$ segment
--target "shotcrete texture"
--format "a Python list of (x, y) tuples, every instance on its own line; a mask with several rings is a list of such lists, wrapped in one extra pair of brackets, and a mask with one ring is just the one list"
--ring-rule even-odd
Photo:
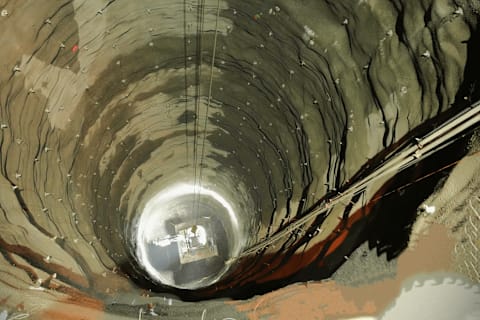
[[(239, 220), (238, 241), (245, 249), (265, 239), (308, 211), (321, 200), (350, 184), (369, 161), (385, 150), (393, 150), (400, 140), (413, 138), (412, 132), (427, 124), (432, 127), (463, 109), (478, 95), (478, 70), (473, 60), (478, 58), (478, 1), (446, 0), (371, 0), (341, 1), (331, 0), (199, 1), (153, 0), (131, 1), (122, 0), (26, 1), (0, 0), (0, 170), (0, 288), (55, 288), (63, 294), (109, 303), (131, 303), (130, 295), (152, 281), (135, 257), (135, 224), (147, 201), (159, 192), (178, 183), (195, 184), (219, 193), (231, 204)], [(266, 283), (295, 273), (284, 270), (278, 273), (264, 265), (241, 277), (224, 280), (216, 290), (213, 286), (199, 296), (203, 297), (254, 283)], [(289, 257), (316, 245), (334, 231), (336, 224), (325, 222), (322, 232), (299, 235), (313, 238), (289, 253)], [(286, 250), (299, 234), (269, 251)], [(147, 288), (162, 291), (163, 287), (155, 282)], [(318, 219), (308, 230), (321, 230)], [(299, 266), (315, 261), (314, 257)]]

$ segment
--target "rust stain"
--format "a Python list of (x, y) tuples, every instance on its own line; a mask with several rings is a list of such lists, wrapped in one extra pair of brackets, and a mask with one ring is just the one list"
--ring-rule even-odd
[(70, 307), (65, 307), (63, 304), (55, 309), (49, 309), (39, 314), (37, 319), (62, 320), (98, 320), (103, 319), (103, 312), (98, 311), (89, 309)]
[[(351, 228), (358, 222), (366, 216), (377, 201), (374, 201), (365, 208), (361, 208), (351, 215), (347, 221), (340, 221), (335, 228), (336, 231), (331, 234), (324, 240), (311, 247), (311, 248), (301, 254), (294, 254), (288, 261), (288, 263), (271, 272), (272, 268), (259, 273), (261, 279), (256, 282), (258, 283), (262, 283), (287, 277), (294, 274), (317, 260), (322, 251), (326, 251), (322, 259), (318, 262), (318, 266), (321, 267), (325, 260), (324, 259), (328, 257), (344, 243), (348, 236)], [(275, 257), (276, 264), (273, 266), (278, 266), (283, 259), (283, 257)], [(272, 257), (267, 255), (264, 259), (271, 259)], [(269, 276), (268, 273), (272, 273)]]
[(345, 240), (348, 234), (348, 230), (344, 230), (335, 238), (334, 238), (329, 247), (326, 253), (326, 256), (328, 256), (332, 254), (336, 249), (338, 249)]
[(10, 298), (10, 296), (7, 296), (7, 297), (0, 299), (0, 305), (6, 305), (6, 304)]
[(16, 305), (15, 308), (18, 312), (24, 311), (25, 309), (24, 303), (20, 303)]
[(396, 277), (357, 287), (341, 285), (332, 280), (305, 284), (296, 284), (252, 299), (246, 302), (235, 301), (226, 303), (235, 306), (238, 311), (244, 313), (250, 319), (262, 319), (266, 318), (279, 319), (317, 319), (324, 320), (362, 316), (374, 316), (380, 314), (398, 295), (405, 280), (417, 274), (422, 273), (442, 271), (449, 271), (453, 269), (450, 255), (453, 249), (453, 240), (448, 235), (446, 226), (433, 224), (430, 228), (428, 234), (420, 236), (417, 245), (412, 249), (407, 249), (398, 259), (398, 268)]
[[(288, 263), (281, 265), (283, 258), (282, 256), (269, 254), (258, 258), (254, 268), (249, 268), (250, 261), (238, 268), (229, 281), (234, 283), (234, 285), (244, 285), (250, 282), (263, 283), (280, 279), (285, 278), (292, 275), (311, 264), (317, 262), (318, 267), (322, 267), (325, 261), (332, 253), (345, 243), (351, 229), (369, 215), (385, 193), (390, 189), (394, 180), (389, 180), (373, 195), (371, 200), (363, 207), (354, 212), (346, 221), (340, 221), (335, 228), (336, 231), (330, 234), (327, 238), (300, 254), (295, 254), (288, 259)], [(218, 286), (214, 290), (220, 290), (224, 287)], [(322, 252), (326, 253), (319, 260), (319, 257)]]
[[(30, 262), (34, 266), (41, 269), (49, 274), (55, 274), (66, 282), (76, 287), (84, 288), (88, 288), (89, 286), (88, 280), (84, 277), (75, 273), (63, 266), (58, 264), (44, 261), (44, 257), (38, 253), (23, 245), (11, 244), (7, 243), (4, 239), (0, 237), (0, 250), (8, 255), (9, 254), (15, 254)], [(26, 265), (14, 264), (18, 267), (24, 270), (30, 277), (33, 281), (37, 281), (38, 277), (32, 268), (25, 266)], [(12, 256), (10, 260), (14, 260)]]
[(104, 303), (100, 300), (91, 297), (82, 293), (77, 290), (70, 288), (59, 286), (54, 290), (67, 294), (67, 297), (53, 304), (46, 309), (35, 315), (35, 318), (40, 319), (63, 320), (99, 320), (104, 318)]
[(368, 315), (373, 315), (378, 311), (373, 302), (369, 302), (359, 305), (356, 301), (346, 298), (340, 288), (332, 281), (310, 284), (308, 288), (302, 285), (294, 285), (265, 295), (248, 302), (236, 304), (237, 310), (246, 314), (247, 317), (254, 320), (267, 318), (278, 319), (332, 319), (333, 316), (354, 316), (359, 314)]
[[(26, 272), (32, 281), (37, 281), (39, 278), (34, 268), (38, 268), (48, 273), (49, 277), (43, 281), (40, 285), (44, 288), (53, 293), (59, 293), (64, 295), (64, 298), (55, 302), (46, 309), (32, 315), (32, 319), (48, 319), (95, 320), (103, 318), (104, 306), (103, 302), (86, 294), (81, 290), (86, 290), (89, 286), (88, 280), (80, 275), (75, 273), (61, 265), (45, 261), (43, 256), (29, 248), (21, 245), (10, 244), (0, 237), (0, 250), (8, 261), (14, 266)], [(15, 310), (19, 312), (28, 311), (25, 305), (29, 301), (25, 301), (16, 305)], [(13, 255), (20, 256), (31, 264), (31, 266), (18, 263)], [(9, 297), (0, 300), (0, 304), (6, 303)], [(56, 281), (57, 278), (63, 282), (67, 283), (67, 286)]]

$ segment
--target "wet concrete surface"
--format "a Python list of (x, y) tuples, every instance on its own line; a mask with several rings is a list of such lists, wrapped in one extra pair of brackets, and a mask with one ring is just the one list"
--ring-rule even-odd
[[(453, 232), (452, 247), (444, 248), (447, 254), (454, 250), (458, 260), (444, 268), (478, 284), (478, 197), (475, 171), (466, 167), (448, 186), (443, 184), (455, 172), (454, 165), (475, 159), (478, 135), (467, 132), (441, 153), (369, 185), (366, 189), (295, 229), (288, 227), (380, 167), (382, 163), (479, 100), (479, 65), (478, 0), (361, 1), (237, 1), (109, 0), (39, 2), (0, 0), (0, 213), (0, 307), (10, 314), (42, 319), (104, 319), (173, 318), (224, 319), (261, 318), (255, 313), (260, 302), (278, 296), (263, 310), (265, 318), (279, 318), (286, 297), (298, 295), (300, 301), (337, 290), (339, 285), (371, 285), (386, 276), (398, 275), (397, 266), (417, 230), (427, 230), (432, 221), (419, 219), (417, 209), (427, 200), (444, 209), (436, 222)], [(162, 191), (182, 183), (218, 192), (232, 206), (238, 229), (223, 224), (228, 251), (222, 254), (222, 264), (230, 270), (214, 284), (194, 291), (175, 288), (153, 281), (137, 255), (136, 231), (139, 219), (149, 200)], [(366, 307), (315, 314), (321, 320), (358, 314), (379, 315), (388, 305), (373, 297)], [(279, 233), (284, 234), (278, 241), (242, 258), (239, 254)], [(195, 213), (199, 200), (192, 196), (192, 233), (208, 214)], [(318, 282), (319, 294), (302, 284), (331, 277), (336, 284)], [(364, 251), (373, 259), (355, 264)], [(167, 215), (158, 215), (163, 224)]]

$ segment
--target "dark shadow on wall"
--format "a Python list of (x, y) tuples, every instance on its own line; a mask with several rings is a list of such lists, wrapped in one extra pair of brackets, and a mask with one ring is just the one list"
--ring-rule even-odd
[[(133, 263), (134, 259), (125, 262), (120, 269), (139, 286), (153, 292), (169, 292), (187, 301), (198, 301), (206, 299), (227, 297), (235, 299), (245, 299), (275, 290), (293, 283), (327, 279), (346, 261), (345, 257), (351, 255), (354, 250), (367, 241), (371, 250), (375, 249), (378, 255), (386, 254), (388, 260), (395, 259), (407, 247), (413, 225), (419, 213), (418, 208), (436, 189), (440, 188), (454, 166), (468, 151), (467, 147), (471, 134), (465, 133), (463, 137), (439, 152), (406, 169), (384, 184), (376, 193), (372, 200), (359, 210), (351, 214), (349, 218), (339, 222), (338, 228), (325, 241), (303, 253), (302, 256), (289, 254), (289, 250), (275, 255), (252, 256), (243, 260), (233, 274), (214, 286), (196, 291), (170, 289), (156, 285), (140, 272), (141, 268)], [(307, 265), (298, 266), (299, 261), (313, 261)], [(306, 234), (304, 239), (299, 239), (299, 243), (309, 242)], [(293, 247), (298, 248), (301, 244), (297, 244)], [(264, 279), (276, 279), (267, 281)]]

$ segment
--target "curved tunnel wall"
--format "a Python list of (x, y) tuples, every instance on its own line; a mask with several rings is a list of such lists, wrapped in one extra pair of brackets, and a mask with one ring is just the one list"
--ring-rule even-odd
[[(3, 1), (0, 26), (4, 47), (0, 50), (1, 164), (2, 250), (26, 259), (35, 271), (26, 274), (33, 281), (53, 273), (68, 286), (87, 291), (105, 291), (108, 281), (118, 281), (119, 291), (134, 285), (125, 278), (143, 274), (135, 255), (134, 227), (146, 203), (158, 192), (182, 182), (217, 191), (231, 204), (240, 224), (231, 246), (241, 251), (261, 241), (301, 216), (325, 196), (345, 186), (371, 158), (399, 142), (413, 130), (445, 113), (453, 114), (452, 105), (477, 90), (467, 71), (472, 70), (471, 39), (477, 28), (477, 2), (421, 1), (235, 1), (113, 1), (53, 1), (43, 5)], [(335, 229), (334, 221), (323, 224), (325, 236)], [(321, 234), (305, 248), (325, 239)], [(119, 274), (117, 270), (132, 270), (133, 274)]]

